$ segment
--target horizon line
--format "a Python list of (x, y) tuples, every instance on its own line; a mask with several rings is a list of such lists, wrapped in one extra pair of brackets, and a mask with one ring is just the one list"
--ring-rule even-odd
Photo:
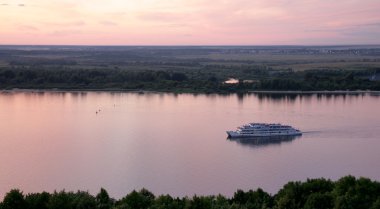
[(0, 44), (0, 47), (7, 46), (33, 46), (37, 47), (50, 46), (62, 46), (71, 47), (75, 46), (90, 47), (272, 47), (276, 46), (285, 47), (325, 47), (354, 46), (380, 46), (380, 44), (235, 44), (211, 44), (207, 45), (207, 44), (204, 45), (198, 44), (149, 44), (151, 45), (145, 44), (137, 45), (127, 44), (119, 44), (121, 45), (113, 44), (108, 44), (110, 45), (104, 44)]

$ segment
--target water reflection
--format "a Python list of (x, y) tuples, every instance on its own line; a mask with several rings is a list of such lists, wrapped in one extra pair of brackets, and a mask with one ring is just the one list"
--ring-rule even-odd
[(300, 94), (295, 94), (277, 93), (255, 93), (255, 94), (259, 100), (266, 100), (279, 101), (286, 100), (293, 101), (297, 99), (299, 97), (303, 97), (303, 96), (307, 97), (311, 97), (313, 95), (309, 94), (302, 95)]
[(380, 97), (380, 92), (371, 92), (369, 95), (373, 97)]
[(234, 141), (237, 143), (241, 145), (246, 146), (253, 148), (257, 148), (266, 146), (275, 145), (279, 145), (283, 143), (287, 143), (291, 142), (297, 138), (303, 137), (298, 135), (299, 136), (278, 136), (264, 137), (260, 137), (240, 138), (232, 138), (226, 139), (230, 141)]
[[(211, 99), (222, 98), (235, 97), (241, 104), (246, 99), (252, 98), (252, 97), (256, 98), (260, 101), (281, 102), (285, 101), (292, 102), (296, 101), (297, 99), (302, 100), (309, 100), (315, 98), (318, 100), (332, 100), (341, 99), (345, 100), (347, 97), (354, 98), (360, 98), (366, 96), (376, 97), (380, 98), (380, 91), (374, 91), (368, 92), (364, 91), (352, 92), (336, 91), (338, 92), (330, 91), (325, 92), (321, 91), (313, 92), (314, 91), (306, 92), (275, 92), (277, 91), (269, 92), (260, 92), (238, 93), (231, 93), (223, 94), (213, 93), (209, 94), (195, 93), (164, 93), (154, 92), (138, 91), (134, 92), (112, 91), (107, 92), (101, 91), (94, 91), (91, 93), (100, 94), (106, 94), (118, 97), (125, 94), (136, 94), (142, 97), (150, 97), (159, 95), (160, 97), (169, 96), (176, 98), (181, 95), (192, 95), (195, 99), (200, 96), (204, 96)], [(43, 96), (47, 94), (54, 96), (61, 96), (63, 97), (67, 94), (69, 94), (73, 97), (86, 97), (89, 91), (58, 91), (30, 90), (1, 90), (0, 94), (4, 96), (8, 95), (12, 95), (20, 93), (27, 95), (39, 96)]]
[(261, 101), (270, 100), (268, 101), (275, 102), (290, 101), (292, 102), (298, 99), (303, 100), (309, 100), (312, 98), (317, 98), (317, 100), (332, 100), (341, 99), (345, 100), (347, 97), (354, 98), (360, 98), (365, 96), (378, 97), (380, 96), (380, 92), (324, 92), (326, 93), (320, 92), (308, 92), (296, 93), (298, 92), (292, 93), (285, 93), (275, 92), (271, 93), (263, 92), (264, 93), (260, 93), (244, 94), (240, 95), (239, 98), (241, 101), (246, 97), (253, 94), (256, 97)]

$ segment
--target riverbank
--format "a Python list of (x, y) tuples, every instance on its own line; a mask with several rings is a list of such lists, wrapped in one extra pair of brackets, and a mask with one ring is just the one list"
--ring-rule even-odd
[(115, 88), (105, 89), (61, 89), (56, 88), (48, 89), (31, 89), (15, 88), (13, 89), (0, 89), (0, 92), (58, 92), (109, 92), (132, 93), (174, 93), (179, 94), (183, 93), (198, 94), (236, 94), (240, 93), (251, 94), (280, 94), (284, 95), (289, 94), (295, 94), (299, 95), (300, 94), (364, 94), (368, 93), (373, 94), (379, 94), (380, 96), (380, 91), (364, 90), (353, 90), (355, 91), (347, 90), (325, 91), (278, 91), (261, 90), (242, 92), (215, 93), (199, 92), (190, 92), (180, 91), (182, 92), (174, 91), (160, 91), (146, 90), (124, 89), (119, 89)]
[[(280, 72), (272, 73), (265, 76), (254, 77), (253, 73), (240, 74), (234, 77), (239, 78), (239, 83), (225, 83), (224, 81), (231, 76), (226, 76), (226, 73), (230, 74), (230, 71), (211, 72), (206, 71), (162, 71), (148, 70), (134, 71), (110, 69), (105, 69), (77, 70), (61, 68), (57, 69), (42, 69), (35, 67), (27, 68), (0, 68), (0, 89), (54, 89), (63, 90), (112, 91), (151, 91), (181, 93), (218, 93), (222, 94), (235, 93), (264, 92), (270, 93), (280, 91), (301, 93), (299, 91), (308, 93), (319, 92), (338, 92), (370, 90), (373, 91), (380, 91), (380, 81), (367, 79), (371, 71), (332, 71), (322, 70), (303, 72), (295, 72), (291, 71), (285, 74)], [(251, 78), (252, 82), (244, 82), (245, 78)]]

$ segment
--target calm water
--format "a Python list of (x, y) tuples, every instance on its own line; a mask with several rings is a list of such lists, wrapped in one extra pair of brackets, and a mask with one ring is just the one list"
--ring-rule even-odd
[[(147, 188), (156, 194), (170, 194), (175, 196), (217, 194), (231, 195), (238, 189), (256, 189), (258, 186), (271, 193), (277, 192), (285, 182), (310, 178), (323, 177), (335, 179), (345, 175), (364, 176), (380, 180), (380, 96), (367, 94), (357, 95), (321, 95), (272, 97), (256, 95), (236, 96), (173, 94), (102, 93), (94, 92), (85, 93), (29, 92), (1, 92), (0, 97), (0, 197), (13, 188), (20, 188), (24, 193), (60, 190), (87, 190), (96, 195), (102, 186), (107, 189), (112, 197), (119, 198), (134, 189)], [(248, 122), (278, 122), (288, 124), (307, 132), (303, 136), (278, 143), (265, 143), (253, 141), (227, 141), (225, 131)]]

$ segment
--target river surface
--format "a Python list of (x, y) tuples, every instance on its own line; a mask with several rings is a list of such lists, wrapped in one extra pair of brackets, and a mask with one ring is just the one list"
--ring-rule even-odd
[[(234, 95), (206, 95), (151, 93), (69, 92), (60, 92), (2, 91), (0, 95), (0, 197), (13, 188), (20, 188), (24, 193), (60, 190), (65, 189), (70, 191), (83, 190), (96, 194), (103, 186), (113, 198), (120, 198), (134, 189), (146, 188), (156, 194), (169, 194), (175, 196), (221, 194), (231, 196), (238, 189), (255, 189), (259, 187), (270, 193), (275, 193), (287, 182), (323, 177), (335, 180), (345, 175), (364, 176), (380, 181), (380, 96), (371, 94), (293, 95), (269, 95), (251, 94), (242, 96)], [(291, 125), (305, 132), (303, 136), (282, 141), (277, 140), (268, 142), (227, 140), (225, 130), (233, 130), (238, 126), (249, 122), (277, 122)]]

